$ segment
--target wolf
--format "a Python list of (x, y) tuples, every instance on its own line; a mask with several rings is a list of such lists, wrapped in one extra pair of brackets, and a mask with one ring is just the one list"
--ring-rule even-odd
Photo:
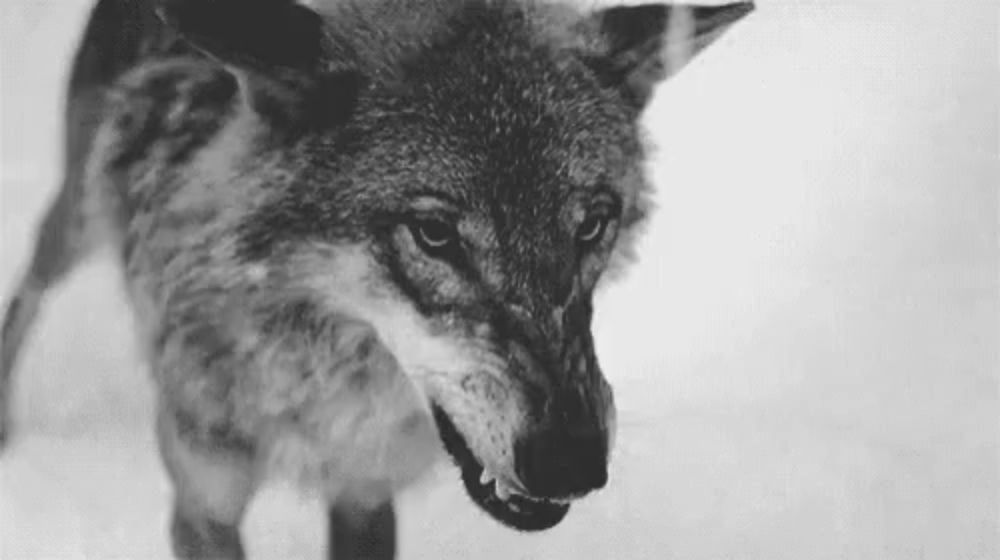
[(68, 81), (64, 183), (39, 228), (33, 256), (4, 313), (0, 367), (0, 446), (11, 436), (10, 387), (18, 352), (48, 292), (95, 248), (110, 244), (119, 261), (155, 389), (157, 442), (174, 491), (169, 537), (177, 558), (244, 558), (239, 523), (256, 489), (272, 477), (289, 477), (327, 502), (331, 559), (394, 558), (396, 551), (394, 495), (428, 471), (445, 449), (457, 465), (470, 499), (497, 521), (521, 531), (541, 531), (559, 524), (575, 501), (606, 485), (615, 432), (614, 397), (595, 356), (591, 326), (594, 290), (626, 265), (649, 208), (641, 117), (657, 85), (679, 71), (754, 7), (749, 1), (717, 6), (651, 4), (586, 9), (556, 0), (340, 0), (302, 4), (287, 0), (98, 0), (90, 17)]

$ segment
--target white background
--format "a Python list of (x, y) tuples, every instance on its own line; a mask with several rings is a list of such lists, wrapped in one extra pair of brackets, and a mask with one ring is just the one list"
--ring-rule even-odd
[[(622, 429), (609, 488), (575, 507), (564, 524), (545, 534), (526, 536), (502, 528), (474, 509), (449, 468), (401, 499), (402, 559), (903, 559), (962, 560), (998, 558), (998, 204), (998, 8), (991, 0), (762, 1), (759, 10), (662, 90), (646, 117), (660, 148), (653, 165), (659, 208), (632, 273), (601, 295), (596, 333), (604, 369), (617, 387)], [(149, 388), (114, 268), (106, 257), (83, 267), (51, 297), (20, 365), (15, 397), (16, 440), (0, 461), (0, 556), (4, 558), (167, 558), (166, 517), (170, 494), (153, 445)], [(0, 38), (2, 113), (0, 288), (6, 295), (26, 257), (33, 231), (59, 177), (61, 99), (69, 61), (90, 2), (82, 0), (2, 0)], [(244, 526), (252, 558), (319, 558), (324, 537), (319, 507), (279, 487), (261, 495)]]

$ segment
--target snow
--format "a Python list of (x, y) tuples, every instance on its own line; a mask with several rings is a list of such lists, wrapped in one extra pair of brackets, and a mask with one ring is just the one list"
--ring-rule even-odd
[[(448, 467), (400, 498), (401, 558), (477, 559), (984, 559), (1000, 557), (998, 514), (998, 211), (997, 10), (991, 0), (761, 1), (758, 11), (659, 93), (647, 116), (659, 150), (653, 165), (659, 208), (631, 274), (600, 295), (596, 333), (603, 367), (616, 387), (621, 423), (610, 486), (576, 506), (564, 523), (548, 533), (522, 536), (501, 527), (473, 508)], [(115, 270), (106, 256), (83, 267), (50, 298), (21, 362), (15, 388), (16, 439), (0, 461), (0, 558), (169, 559), (165, 526), (170, 493), (152, 441), (150, 391)], [(8, 294), (27, 255), (32, 233), (58, 179), (62, 82), (89, 2), (82, 0), (4, 0), (0, 9), (1, 154), (0, 163), (0, 292)], [(276, 486), (255, 501), (244, 529), (251, 558), (321, 558), (324, 538), (320, 506)]]

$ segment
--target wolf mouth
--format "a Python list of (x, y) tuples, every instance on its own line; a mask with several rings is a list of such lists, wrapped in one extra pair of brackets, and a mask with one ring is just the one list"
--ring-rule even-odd
[(474, 503), (499, 522), (505, 525), (521, 531), (541, 531), (549, 529), (561, 522), (569, 511), (570, 504), (522, 495), (508, 491), (500, 480), (489, 480), (484, 466), (475, 457), (464, 438), (444, 411), (438, 405), (433, 405), (433, 412), (440, 436), (446, 450), (460, 469), (463, 482), (467, 493)]

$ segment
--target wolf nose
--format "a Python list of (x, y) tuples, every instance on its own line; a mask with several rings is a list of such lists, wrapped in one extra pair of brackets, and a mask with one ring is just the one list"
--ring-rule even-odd
[(518, 475), (527, 490), (534, 496), (548, 498), (559, 498), (579, 495), (605, 487), (608, 479), (607, 464), (607, 445), (605, 436), (600, 432), (572, 433), (561, 433), (553, 431), (542, 431), (520, 439), (515, 448), (515, 467)]

